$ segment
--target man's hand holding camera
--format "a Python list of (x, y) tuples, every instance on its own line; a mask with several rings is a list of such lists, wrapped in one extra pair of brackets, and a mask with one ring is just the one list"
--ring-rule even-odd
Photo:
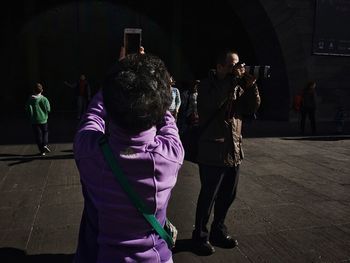
[(234, 66), (232, 72), (234, 76), (242, 80), (243, 84), (244, 84), (242, 88), (244, 89), (252, 87), (256, 82), (256, 78), (252, 75), (246, 72), (245, 67), (245, 63), (239, 63)]
[(244, 76), (245, 72), (245, 63), (238, 63), (234, 65), (232, 71), (233, 75), (238, 78), (242, 78)]

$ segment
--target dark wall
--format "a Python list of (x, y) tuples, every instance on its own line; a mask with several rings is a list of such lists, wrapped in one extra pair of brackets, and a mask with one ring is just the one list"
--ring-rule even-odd
[[(73, 91), (63, 84), (64, 81), (74, 82), (81, 73), (85, 73), (92, 87), (96, 91), (99, 87), (105, 73), (117, 60), (119, 56), (119, 50), (122, 43), (124, 27), (142, 27), (144, 31), (144, 44), (149, 52), (155, 53), (167, 60), (170, 48), (170, 36), (165, 33), (159, 25), (145, 15), (123, 5), (109, 2), (74, 2), (45, 4), (46, 6), (37, 5), (33, 0), (31, 5), (24, 6), (23, 10), (13, 7), (10, 11), (11, 15), (4, 27), (8, 26), (13, 28), (7, 32), (6, 42), (2, 48), (4, 58), (1, 63), (4, 74), (3, 83), (11, 87), (2, 99), (2, 105), (6, 104), (8, 109), (12, 107), (16, 110), (21, 110), (25, 100), (30, 93), (34, 83), (38, 81), (43, 82), (46, 95), (50, 98), (54, 110), (59, 111), (73, 110), (74, 102)], [(23, 16), (15, 16), (22, 11)]]
[[(269, 0), (260, 1), (260, 2), (268, 16), (274, 29), (279, 42), (279, 47), (282, 51), (285, 67), (288, 77), (288, 85), (290, 97), (290, 105), (294, 95), (298, 94), (308, 81), (312, 80), (316, 81), (317, 85), (316, 89), (317, 93), (317, 120), (333, 121), (337, 108), (341, 105), (350, 111), (350, 89), (348, 84), (350, 81), (350, 57), (329, 55), (316, 55), (313, 51), (313, 37), (317, 37), (322, 29), (318, 28), (319, 24), (315, 22), (316, 0), (283, 0), (279, 1)], [(338, 6), (349, 8), (349, 1), (335, 0), (319, 0), (325, 3), (332, 3)], [(344, 18), (343, 14), (332, 20), (331, 21), (329, 15), (326, 22), (330, 26), (337, 26), (339, 29), (340, 18)], [(338, 38), (343, 38), (348, 35), (347, 25), (343, 24), (340, 28), (342, 32)], [(290, 110), (290, 120), (298, 121), (298, 116), (294, 111)], [(338, 30), (332, 31), (332, 36), (326, 36), (332, 38)], [(348, 12), (348, 10), (342, 10), (342, 12)]]
[(209, 68), (214, 67), (215, 54), (222, 48), (233, 48), (239, 52), (241, 60), (251, 65), (278, 65), (272, 71), (275, 76), (272, 82), (261, 83), (262, 95), (265, 96), (261, 111), (261, 117), (268, 119), (284, 119), (286, 115), (281, 109), (286, 107), (280, 100), (267, 99), (278, 89), (280, 96), (288, 99), (288, 89), (283, 71), (283, 59), (280, 52), (272, 52), (259, 46), (263, 38), (253, 39), (249, 33), (257, 24), (246, 21), (256, 21), (256, 15), (260, 15), (259, 25), (265, 32), (266, 41), (263, 46), (278, 45), (274, 35), (274, 30), (258, 0), (253, 0), (254, 12), (246, 12), (247, 20), (242, 19), (242, 13), (238, 13), (238, 5), (243, 1), (203, 1), (199, 4), (195, 1), (165, 1), (46, 1), (42, 4), (37, 1), (28, 1), (19, 7), (17, 2), (12, 2), (12, 6), (2, 12), (7, 15), (1, 18), (1, 32), (5, 40), (1, 47), (1, 67), (4, 74), (2, 79), (5, 87), (11, 87), (0, 95), (0, 105), (8, 111), (21, 111), (34, 83), (38, 81), (43, 82), (46, 94), (52, 102), (54, 111), (73, 111), (73, 92), (62, 83), (66, 80), (72, 82), (76, 80), (80, 73), (85, 73), (94, 91), (98, 89), (106, 71), (118, 59), (124, 27), (141, 27), (143, 31), (143, 43), (148, 53), (154, 53), (163, 59), (181, 87), (181, 82), (205, 77)]

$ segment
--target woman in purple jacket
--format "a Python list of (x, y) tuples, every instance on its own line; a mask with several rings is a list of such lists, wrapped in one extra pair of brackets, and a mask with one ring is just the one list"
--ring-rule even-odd
[[(171, 192), (176, 182), (178, 172), (183, 162), (184, 152), (178, 133), (174, 118), (167, 110), (171, 102), (170, 79), (164, 63), (158, 58), (147, 54), (143, 55), (134, 54), (126, 57), (109, 73), (104, 83), (102, 91), (98, 92), (91, 102), (78, 130), (74, 143), (74, 151), (76, 163), (79, 170), (84, 198), (84, 208), (81, 222), (78, 245), (74, 262), (97, 262), (101, 263), (118, 262), (172, 262), (172, 254), (166, 243), (152, 228), (139, 211), (135, 207), (114, 176), (105, 159), (99, 145), (99, 139), (106, 134), (110, 145), (120, 167), (134, 189), (149, 208), (153, 209), (154, 215), (163, 226), (166, 218), (166, 211)], [(106, 120), (107, 116), (110, 122), (106, 129)]]

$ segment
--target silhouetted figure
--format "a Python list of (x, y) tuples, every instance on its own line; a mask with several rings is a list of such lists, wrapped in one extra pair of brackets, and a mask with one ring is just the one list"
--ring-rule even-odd
[(80, 119), (85, 112), (89, 101), (90, 101), (91, 97), (91, 89), (89, 83), (86, 78), (85, 74), (81, 74), (79, 80), (75, 83), (72, 84), (66, 81), (64, 83), (68, 86), (74, 89), (74, 92), (76, 97), (77, 115), (77, 119)]
[(301, 131), (301, 134), (304, 134), (305, 130), (306, 117), (307, 118), (308, 117), (310, 121), (312, 133), (314, 136), (316, 133), (316, 122), (315, 118), (316, 106), (316, 91), (315, 93), (316, 84), (314, 81), (310, 81), (306, 86), (303, 91), (302, 97), (301, 110), (301, 123), (300, 127)]
[(33, 90), (33, 95), (31, 95), (26, 104), (26, 111), (31, 121), (36, 140), (40, 153), (43, 156), (51, 151), (48, 147), (48, 115), (51, 109), (50, 104), (47, 98), (42, 95), (43, 91), (42, 84), (38, 83), (37, 82)]

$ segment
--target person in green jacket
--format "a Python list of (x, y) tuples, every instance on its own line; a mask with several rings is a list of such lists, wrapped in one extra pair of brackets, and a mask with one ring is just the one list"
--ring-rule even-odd
[(30, 118), (38, 147), (41, 155), (43, 156), (51, 151), (48, 147), (48, 115), (50, 111), (50, 104), (47, 98), (42, 95), (43, 87), (40, 83), (36, 83), (36, 84), (33, 90), (33, 93), (28, 100), (26, 104), (26, 111)]

